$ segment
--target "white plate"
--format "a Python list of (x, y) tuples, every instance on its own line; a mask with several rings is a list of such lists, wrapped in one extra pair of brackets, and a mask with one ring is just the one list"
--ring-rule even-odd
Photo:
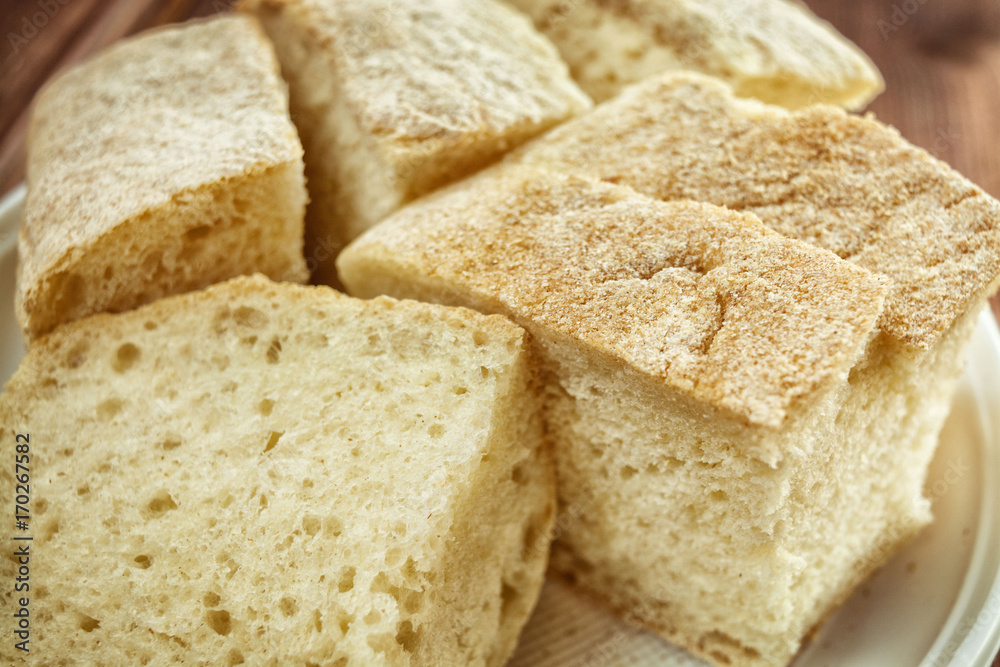
[[(794, 667), (989, 667), (1000, 646), (1000, 393), (1000, 335), (993, 317), (984, 313), (970, 347), (970, 365), (961, 382), (928, 480), (927, 493), (934, 498), (935, 522), (853, 596), (798, 658)], [(702, 664), (648, 633), (633, 629), (555, 583), (548, 583), (535, 616), (530, 621), (511, 667), (611, 667), (619, 665), (698, 665)], [(24, 353), (13, 310), (16, 234), (25, 192), (22, 187), (0, 202), (0, 324), (0, 378), (9, 379)]]

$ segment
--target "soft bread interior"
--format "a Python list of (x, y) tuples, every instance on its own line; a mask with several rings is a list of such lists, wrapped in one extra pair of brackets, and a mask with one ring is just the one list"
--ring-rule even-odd
[(24, 295), (18, 302), (30, 339), (49, 332), (60, 323), (94, 313), (128, 311), (165, 296), (198, 289), (240, 275), (257, 272), (279, 281), (304, 282), (308, 277), (302, 254), (303, 218), (306, 200), (301, 163), (289, 163), (254, 171), (175, 195), (170, 201), (126, 221), (83, 246), (70, 249), (60, 264), (37, 284), (18, 284)]
[[(322, 288), (275, 285), (254, 277), (120, 315), (83, 319), (38, 342), (0, 400), (0, 423), (32, 437), (33, 548), (46, 555), (32, 565), (33, 640), (68, 664), (448, 664), (501, 665), (509, 656), (543, 582), (555, 502), (549, 453), (543, 444), (532, 365), (526, 353), (523, 331), (499, 318), (384, 299), (363, 303)], [(11, 472), (0, 473), (2, 488), (13, 491)]]

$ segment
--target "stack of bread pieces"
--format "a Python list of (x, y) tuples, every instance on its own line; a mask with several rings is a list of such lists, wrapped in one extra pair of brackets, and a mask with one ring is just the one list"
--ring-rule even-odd
[[(0, 659), (9, 664), (503, 665), (539, 598), (546, 572), (716, 666), (779, 667), (791, 663), (808, 634), (933, 517), (922, 488), (979, 313), (1000, 282), (1000, 203), (872, 117), (850, 115), (882, 90), (882, 79), (865, 55), (794, 1), (757, 0), (739, 5), (689, 0), (244, 0), (235, 14), (159, 29), (128, 40), (51, 81), (34, 104), (15, 311), (30, 349), (0, 398), (2, 451), (27, 453), (26, 471), (0, 470), (4, 504), (30, 482), (31, 590), (0, 592), (6, 625), (23, 595), (30, 595), (31, 643), (0, 645)], [(18, 564), (3, 558), (0, 572), (13, 578)]]

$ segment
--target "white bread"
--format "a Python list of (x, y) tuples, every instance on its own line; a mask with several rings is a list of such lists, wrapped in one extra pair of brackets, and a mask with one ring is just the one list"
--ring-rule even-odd
[(870, 118), (858, 117), (825, 105), (794, 112), (735, 97), (730, 88), (716, 79), (694, 74), (674, 74), (655, 78), (631, 88), (617, 98), (537, 139), (509, 160), (561, 173), (578, 173), (625, 185), (656, 199), (700, 201), (755, 214), (772, 230), (816, 245), (890, 279), (890, 292), (880, 328), (897, 341), (916, 350), (929, 350), (962, 318), (979, 307), (1000, 281), (1000, 203), (943, 163), (905, 141), (897, 131)]
[(719, 666), (786, 666), (808, 632), (931, 518), (922, 487), (975, 315), (963, 316), (929, 351), (919, 354), (877, 328), (889, 282), (828, 252), (766, 230), (753, 215), (689, 202), (661, 203), (608, 183), (508, 167), (482, 175), (404, 209), (348, 246), (338, 261), (343, 283), (357, 296), (387, 294), (504, 313), (529, 330), (548, 373), (546, 419), (555, 444), (561, 513), (551, 568), (605, 604)]
[(303, 178), (302, 148), (288, 114), (287, 93), (272, 48), (252, 18), (233, 16), (156, 30), (122, 42), (88, 62), (62, 74), (46, 86), (34, 104), (28, 150), (28, 194), (19, 240), (20, 264), (16, 308), (25, 337), (31, 340), (64, 322), (98, 312), (128, 310), (167, 295), (200, 288), (237, 275), (260, 272), (278, 280), (303, 281), (308, 277), (302, 252), (306, 193)]
[[(503, 318), (389, 299), (361, 302), (325, 288), (309, 288), (246, 277), (118, 315), (99, 315), (69, 324), (36, 342), (0, 399), (3, 451), (13, 452), (14, 432), (31, 434), (31, 465), (31, 655), (50, 665), (159, 665), (502, 665), (509, 655), (542, 587), (555, 501), (550, 455), (543, 443), (534, 376), (523, 331)], [(12, 465), (0, 472), (5, 509), (13, 513)], [(0, 645), (0, 662), (15, 664), (11, 640)], [(12, 559), (4, 557), (0, 571), (11, 582)], [(12, 587), (4, 587), (4, 610), (13, 609)]]
[(556, 44), (581, 87), (599, 103), (617, 95), (625, 86), (668, 71), (693, 70), (719, 77), (730, 83), (740, 95), (792, 108), (818, 103), (836, 104), (854, 109), (862, 108), (885, 88), (877, 69), (862, 51), (809, 11), (804, 4), (791, 0), (641, 0), (507, 0), (533, 17), (537, 27)]
[(240, 8), (258, 15), (274, 43), (290, 87), (292, 112), (305, 144), (308, 183), (312, 201), (307, 213), (307, 254), (316, 282), (336, 284), (334, 259), (341, 247), (403, 204), (481, 168), (511, 148), (591, 106), (591, 102), (574, 83), (554, 47), (525, 18), (496, 0), (302, 0), (244, 0)]

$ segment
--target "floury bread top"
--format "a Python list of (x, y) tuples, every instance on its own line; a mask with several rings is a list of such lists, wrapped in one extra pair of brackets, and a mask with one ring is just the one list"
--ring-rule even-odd
[(510, 161), (562, 173), (577, 173), (628, 186), (655, 199), (705, 202), (756, 215), (772, 230), (826, 249), (889, 279), (888, 303), (879, 326), (886, 334), (908, 346), (926, 350), (996, 288), (1000, 275), (1000, 203), (942, 162), (906, 142), (897, 131), (872, 119), (851, 115), (833, 107), (817, 106), (795, 112), (738, 98), (719, 80), (692, 74), (672, 74), (637, 85), (586, 116), (567, 123), (511, 156)]
[[(886, 287), (880, 278), (825, 251), (767, 230), (755, 216), (698, 203), (663, 203), (618, 186), (576, 177), (561, 177), (529, 169), (493, 171), (406, 208), (350, 245), (338, 262), (342, 278), (352, 293), (365, 296), (391, 292), (449, 302), (475, 303), (481, 311), (506, 313), (524, 325), (528, 321), (579, 341), (599, 354), (612, 357), (664, 382), (677, 391), (718, 408), (753, 426), (777, 427), (797, 405), (849, 369), (866, 343), (881, 312)], [(449, 291), (461, 291), (462, 299), (449, 299)]]

